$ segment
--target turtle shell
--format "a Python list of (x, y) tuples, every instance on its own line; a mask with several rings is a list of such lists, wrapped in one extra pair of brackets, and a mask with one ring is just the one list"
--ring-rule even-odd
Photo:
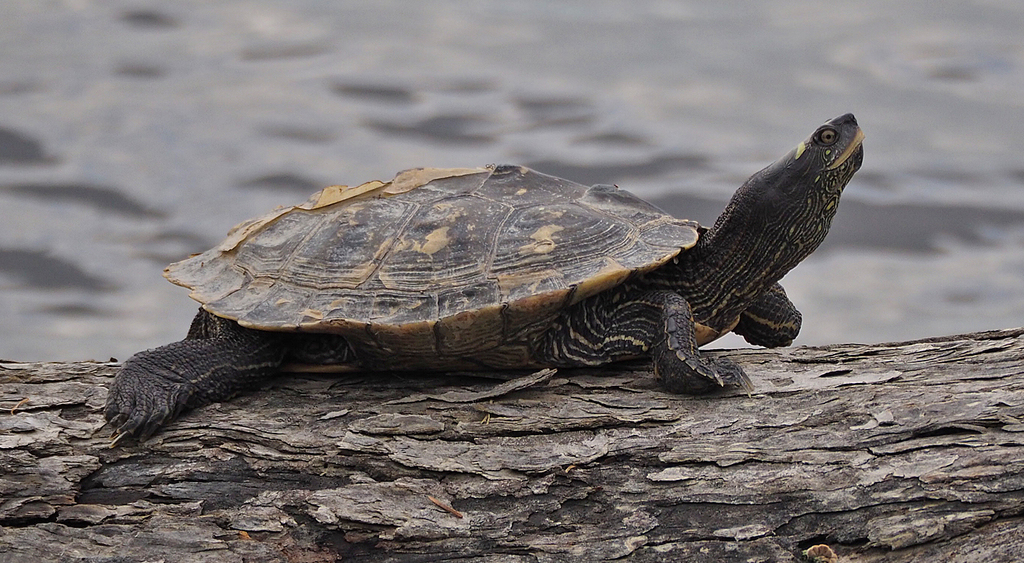
[(443, 356), (472, 354), (503, 345), (525, 328), (549, 322), (561, 309), (622, 282), (632, 274), (652, 270), (697, 243), (698, 224), (674, 218), (630, 193), (611, 186), (588, 187), (515, 165), (472, 169), (415, 169), (401, 173), (389, 182), (371, 182), (354, 187), (333, 186), (313, 195), (309, 201), (237, 225), (218, 247), (168, 266), (164, 275), (174, 283), (190, 288), (192, 297), (212, 313), (255, 329), (342, 333), (385, 356), (389, 354)]

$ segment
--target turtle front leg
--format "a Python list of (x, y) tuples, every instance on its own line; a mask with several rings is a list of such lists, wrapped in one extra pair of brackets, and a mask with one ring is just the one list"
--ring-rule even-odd
[(105, 411), (105, 418), (116, 427), (116, 442), (129, 435), (144, 439), (185, 410), (195, 408), (227, 398), (275, 373), (285, 356), (286, 349), (277, 335), (245, 329), (233, 322), (219, 318), (201, 310), (184, 340), (135, 354), (123, 364), (109, 390)]
[(790, 345), (799, 333), (803, 317), (789, 299), (781, 285), (777, 283), (741, 314), (739, 322), (732, 331), (742, 336), (748, 343), (769, 348)]
[(559, 366), (597, 365), (631, 357), (650, 356), (653, 360), (655, 373), (667, 390), (675, 393), (702, 394), (726, 387), (752, 388), (750, 380), (739, 366), (727, 359), (702, 357), (699, 353), (691, 307), (682, 296), (672, 291), (656, 290), (635, 293), (623, 290), (586, 299), (564, 312), (542, 341), (538, 355), (544, 360)]

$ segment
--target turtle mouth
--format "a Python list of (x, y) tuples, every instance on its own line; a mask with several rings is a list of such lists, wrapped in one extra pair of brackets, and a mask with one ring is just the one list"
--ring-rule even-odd
[(862, 130), (858, 128), (853, 139), (835, 161), (831, 165), (827, 166), (826, 170), (833, 170), (843, 165), (850, 157), (856, 153), (861, 146), (865, 136)]

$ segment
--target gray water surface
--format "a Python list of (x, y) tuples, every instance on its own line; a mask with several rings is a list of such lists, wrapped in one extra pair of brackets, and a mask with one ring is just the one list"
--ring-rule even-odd
[(710, 223), (743, 179), (789, 150), (824, 120), (854, 111), (867, 135), (864, 167), (848, 188), (826, 245), (783, 280), (806, 320), (798, 344), (892, 340), (1015, 326), (1024, 323), (1024, 27), (1024, 5), (1015, 1), (872, 1), (837, 4), (790, 0), (769, 3), (653, 1), (252, 1), (190, 2), (9, 0), (0, 4), (0, 358), (24, 360), (123, 359), (135, 351), (181, 338), (197, 305), (160, 276), (164, 265), (215, 245), (232, 225), (280, 205), (297, 203), (327, 184), (356, 184), (417, 166), (475, 166), (498, 162), (520, 163), (584, 183), (616, 183), (679, 215)]

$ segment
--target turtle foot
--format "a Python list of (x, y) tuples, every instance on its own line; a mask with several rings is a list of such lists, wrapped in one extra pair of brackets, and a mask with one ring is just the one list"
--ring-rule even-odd
[(742, 388), (749, 392), (753, 389), (752, 383), (743, 369), (733, 361), (723, 358), (701, 358), (697, 357), (684, 359), (671, 354), (668, 361), (656, 361), (655, 371), (665, 388), (670, 392), (695, 395), (707, 394), (725, 388)]
[(150, 360), (153, 350), (137, 354), (124, 363), (109, 390), (105, 410), (105, 419), (115, 427), (115, 437), (111, 445), (115, 445), (128, 437), (133, 437), (141, 441), (147, 438), (183, 411), (196, 392), (195, 386), (184, 378), (165, 367), (161, 367)]

